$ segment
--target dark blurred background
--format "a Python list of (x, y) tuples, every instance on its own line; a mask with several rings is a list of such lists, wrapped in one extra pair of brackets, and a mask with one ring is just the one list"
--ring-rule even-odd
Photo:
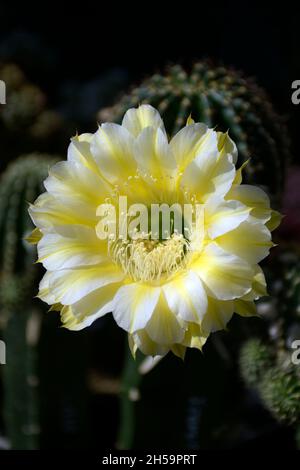
[[(289, 166), (281, 207), (290, 215), (281, 230), (282, 250), (275, 252), (267, 268), (275, 301), (265, 302), (262, 307), (267, 312), (264, 320), (246, 319), (241, 333), (239, 319), (232, 320), (229, 333), (221, 333), (207, 345), (204, 355), (191, 351), (184, 362), (168, 357), (142, 378), (127, 353), (126, 339), (109, 318), (102, 319), (83, 332), (74, 333), (59, 329), (59, 317), (53, 312), (47, 315), (38, 299), (32, 304), (24, 279), (32, 276), (38, 282), (41, 272), (31, 274), (31, 267), (4, 268), (6, 248), (2, 227), (2, 285), (1, 328), (7, 343), (7, 365), (0, 366), (1, 388), (0, 448), (101, 448), (105, 447), (170, 448), (269, 448), (279, 443), (282, 448), (290, 449), (300, 445), (299, 411), (295, 403), (291, 411), (281, 413), (282, 396), (274, 406), (262, 398), (262, 393), (240, 376), (239, 361), (240, 336), (245, 341), (252, 337), (271, 337), (274, 355), (279, 347), (286, 353), (288, 335), (278, 318), (289, 304), (292, 318), (285, 329), (299, 328), (299, 290), (290, 273), (296, 271), (296, 280), (299, 273), (299, 177), (298, 136), (300, 107), (291, 103), (291, 82), (300, 78), (300, 34), (297, 15), (290, 3), (265, 6), (258, 2), (227, 2), (219, 5), (200, 2), (181, 4), (108, 4), (103, 2), (63, 5), (45, 1), (41, 5), (3, 1), (0, 10), (0, 73), (9, 63), (18, 69), (8, 69), (12, 85), (19, 80), (32, 84), (36, 110), (33, 124), (28, 125), (28, 137), (24, 138), (22, 119), (19, 128), (14, 124), (21, 111), (12, 109), (8, 116), (3, 106), (3, 156), (0, 171), (6, 176), (10, 165), (21, 155), (35, 152), (30, 167), (42, 156), (45, 168), (49, 167), (48, 154), (65, 157), (69, 138), (77, 132), (92, 132), (96, 129), (99, 110), (112, 105), (129, 89), (155, 73), (163, 72), (168, 64), (180, 64), (189, 71), (194, 62), (208, 59), (242, 71), (265, 89), (278, 114), (288, 130), (291, 142)], [(2, 180), (2, 187), (9, 187), (25, 170), (21, 160), (20, 165)], [(289, 396), (290, 379), (280, 381), (283, 396)], [(291, 302), (284, 295), (293, 287), (288, 282), (295, 284)], [(298, 371), (293, 391), (300, 396)], [(3, 213), (7, 195), (0, 189)], [(27, 116), (28, 88), (22, 116)], [(19, 78), (19, 69), (26, 78)]]
[[(299, 71), (299, 37), (298, 18), (295, 10), (289, 2), (283, 4), (273, 4), (271, 8), (258, 2), (224, 2), (210, 6), (204, 2), (193, 2), (181, 7), (163, 8), (160, 4), (149, 6), (108, 5), (101, 2), (85, 3), (84, 7), (60, 5), (56, 8), (52, 2), (45, 1), (40, 9), (30, 2), (16, 6), (9, 2), (2, 2), (1, 15), (1, 57), (17, 61), (31, 79), (45, 90), (53, 106), (62, 107), (65, 113), (73, 113), (94, 123), (91, 115), (103, 105), (110, 104), (111, 96), (101, 96), (97, 101), (93, 95), (98, 82), (105, 79), (107, 74), (115, 72), (119, 77), (121, 91), (125, 82), (134, 83), (162, 68), (169, 62), (188, 65), (194, 60), (209, 57), (241, 69), (248, 75), (256, 76), (259, 83), (267, 90), (279, 111), (294, 113), (298, 110), (290, 105), (291, 81), (295, 80)], [(76, 109), (76, 102), (80, 94), (86, 94), (80, 103), (85, 109)]]

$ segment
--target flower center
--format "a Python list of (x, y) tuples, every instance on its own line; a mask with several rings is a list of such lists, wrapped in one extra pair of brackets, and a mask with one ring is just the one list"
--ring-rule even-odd
[(161, 241), (140, 239), (134, 240), (118, 240), (109, 242), (109, 252), (113, 260), (135, 281), (150, 282), (154, 283), (167, 280), (179, 270), (185, 268), (187, 264), (188, 242), (182, 235), (173, 234), (169, 239)]

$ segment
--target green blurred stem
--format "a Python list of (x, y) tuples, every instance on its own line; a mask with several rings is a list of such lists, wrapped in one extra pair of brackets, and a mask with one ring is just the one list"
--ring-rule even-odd
[(132, 357), (130, 350), (126, 343), (126, 354), (123, 372), (121, 381), (120, 404), (120, 425), (117, 442), (117, 448), (122, 449), (131, 449), (133, 445), (136, 425), (136, 403), (139, 398), (139, 389), (142, 377), (138, 369), (143, 357), (142, 355), (137, 354), (136, 359)]

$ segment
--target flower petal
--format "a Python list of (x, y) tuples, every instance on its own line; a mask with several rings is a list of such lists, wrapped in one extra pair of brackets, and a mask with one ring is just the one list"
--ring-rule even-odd
[(51, 272), (47, 271), (44, 275), (39, 284), (39, 292), (37, 296), (40, 299), (45, 302), (49, 305), (56, 303), (54, 294), (50, 291), (49, 287), (49, 283), (51, 278)]
[(114, 299), (114, 304), (113, 315), (118, 325), (122, 328), (130, 333), (132, 333), (145, 327), (145, 326), (151, 317), (158, 301), (160, 293), (160, 288), (150, 286), (143, 284), (134, 283), (121, 287), (118, 291)]
[(42, 193), (37, 199), (34, 204), (31, 204), (29, 208), (29, 213), (34, 223), (43, 233), (51, 231), (55, 231), (55, 227), (70, 224), (80, 224), (95, 227), (97, 222), (96, 211), (93, 206), (84, 201), (80, 201), (77, 199), (68, 198), (63, 204), (48, 193)]
[(257, 311), (256, 304), (252, 301), (246, 301), (242, 299), (237, 299), (234, 303), (234, 308), (235, 312), (241, 316), (246, 317), (257, 316)]
[(207, 227), (207, 231), (210, 238), (213, 239), (233, 230), (248, 218), (251, 209), (238, 201), (231, 200), (229, 201), (220, 200), (219, 198), (211, 198), (205, 206), (205, 223)]
[(169, 146), (167, 138), (160, 128), (156, 129), (151, 127), (146, 127), (140, 134), (135, 143), (134, 150), (135, 158), (138, 164), (139, 169), (143, 175), (145, 172), (148, 177), (150, 176), (156, 178), (164, 177), (166, 174), (170, 176), (175, 174), (176, 169), (176, 162)]
[(103, 264), (105, 265), (100, 265), (75, 269), (68, 269), (52, 272), (49, 281), (49, 287), (55, 298), (55, 302), (59, 302), (65, 305), (70, 305), (78, 301), (95, 290), (111, 283), (120, 282), (124, 277), (123, 272), (114, 264)]
[(159, 344), (152, 340), (149, 336), (145, 330), (140, 330), (129, 336), (129, 340), (130, 348), (134, 357), (137, 349), (141, 349), (142, 353), (148, 356), (163, 356), (167, 354), (170, 349), (168, 345)]
[(209, 297), (208, 308), (207, 313), (202, 321), (201, 328), (205, 336), (213, 332), (220, 330), (225, 329), (227, 324), (232, 317), (234, 310), (234, 301), (222, 301)]
[(193, 263), (191, 267), (200, 277), (212, 294), (212, 295), (221, 300), (228, 300), (237, 298), (242, 296), (251, 291), (253, 275), (253, 269), (247, 262), (235, 255), (225, 251), (215, 243), (211, 243), (206, 246), (201, 254)]
[(39, 262), (42, 262), (45, 268), (51, 271), (79, 266), (99, 264), (100, 262), (107, 261), (107, 252), (106, 243), (98, 239), (96, 235), (95, 229), (89, 227), (76, 225), (58, 227), (59, 233), (45, 234), (38, 244), (38, 248)]
[(163, 288), (166, 300), (171, 311), (177, 316), (186, 321), (200, 323), (206, 312), (207, 308), (207, 296), (201, 280), (194, 272), (190, 271), (183, 276), (179, 276), (174, 280), (164, 285)]
[(256, 264), (267, 256), (268, 256), (270, 249), (273, 245), (270, 232), (263, 223), (256, 223), (256, 224), (245, 221), (234, 230), (221, 236), (214, 240), (226, 251), (232, 253), (242, 258), (252, 264)]
[(217, 195), (221, 197), (225, 196), (230, 189), (235, 176), (235, 168), (232, 162), (232, 157), (228, 155), (219, 158), (218, 150), (215, 150), (210, 153), (203, 154), (201, 153), (189, 164), (183, 174), (181, 184), (183, 188), (191, 193), (196, 195), (199, 202), (204, 202), (213, 195)]
[(113, 283), (102, 287), (94, 291), (70, 306), (70, 310), (68, 313), (68, 318), (62, 316), (62, 321), (68, 329), (75, 330), (80, 330), (92, 324), (95, 320), (112, 311), (113, 307), (113, 299), (117, 291), (121, 285), (120, 283)]
[(147, 127), (151, 127), (155, 129), (161, 129), (165, 133), (164, 125), (160, 115), (158, 111), (150, 105), (143, 104), (137, 108), (132, 108), (128, 110), (125, 114), (122, 122), (122, 126), (128, 130), (134, 137), (138, 137), (142, 130)]
[(275, 230), (280, 224), (281, 222), (283, 217), (279, 212), (275, 210), (271, 210), (271, 216), (269, 220), (268, 220), (266, 224), (267, 228), (271, 231)]
[(254, 186), (243, 184), (244, 185), (234, 186), (232, 188), (226, 196), (226, 199), (233, 199), (237, 200), (241, 202), (252, 209), (251, 214), (254, 217), (259, 219), (263, 222), (267, 221), (271, 218), (270, 201), (268, 195), (260, 188)]
[(151, 339), (155, 342), (161, 344), (170, 345), (176, 343), (181, 343), (184, 336), (185, 330), (182, 326), (179, 321), (176, 317), (174, 313), (172, 313), (167, 303), (163, 294), (161, 294), (159, 300), (153, 313), (149, 321), (146, 326), (146, 331)]
[(136, 175), (136, 163), (133, 156), (133, 137), (125, 128), (119, 125), (111, 123), (102, 124), (94, 135), (91, 142), (91, 151), (100, 171), (110, 183), (115, 184), (126, 179), (130, 176)]
[(188, 325), (182, 344), (188, 347), (196, 348), (200, 350), (202, 350), (203, 347), (207, 339), (208, 335), (204, 333), (199, 324), (195, 323), (188, 323)]
[(96, 163), (90, 150), (90, 146), (93, 135), (94, 134), (86, 133), (85, 134), (77, 135), (71, 139), (71, 142), (68, 148), (67, 157), (68, 161), (86, 166), (91, 170), (96, 173), (100, 173)]
[(179, 171), (183, 171), (190, 162), (194, 159), (196, 154), (201, 150), (205, 149), (210, 145), (214, 145), (215, 149), (215, 141), (211, 142), (213, 134), (207, 127), (205, 124), (196, 123), (198, 124), (194, 124), (186, 126), (182, 129), (172, 138), (170, 142), (170, 146), (176, 161)]
[(87, 202), (92, 208), (96, 207), (108, 196), (110, 191), (109, 187), (99, 175), (97, 175), (86, 167), (80, 164), (67, 161), (59, 162), (50, 169), (48, 178), (44, 181), (44, 185), (47, 191), (61, 202), (67, 201), (71, 199), (73, 201), (77, 200)]
[(241, 299), (247, 301), (251, 300), (256, 300), (261, 297), (264, 296), (268, 295), (267, 293), (267, 289), (266, 280), (263, 272), (260, 266), (259, 265), (255, 265), (253, 269), (254, 269), (254, 275), (252, 283), (252, 287), (251, 291), (242, 297)]
[(234, 164), (236, 164), (238, 155), (238, 153), (236, 145), (229, 136), (228, 132), (224, 133), (220, 132), (217, 132), (218, 144), (218, 148), (221, 155), (221, 156), (229, 154), (232, 156), (232, 160)]

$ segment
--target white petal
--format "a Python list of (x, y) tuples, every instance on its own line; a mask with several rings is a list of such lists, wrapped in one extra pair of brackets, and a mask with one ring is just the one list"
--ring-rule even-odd
[(198, 274), (211, 292), (213, 296), (221, 300), (228, 300), (237, 298), (243, 296), (251, 290), (253, 276), (254, 274), (253, 270), (247, 262), (233, 254), (226, 252), (215, 243), (209, 243), (205, 248), (200, 256), (193, 264), (191, 268)]
[(234, 230), (219, 237), (216, 241), (223, 249), (240, 257), (252, 264), (256, 264), (267, 256), (268, 256), (270, 248), (273, 246), (270, 231), (261, 223), (252, 224), (246, 221)]
[(42, 262), (45, 268), (51, 271), (87, 265), (99, 264), (107, 259), (106, 252), (106, 244), (98, 239), (96, 235), (95, 229), (89, 227), (76, 225), (56, 227), (59, 233), (55, 233), (45, 234), (39, 242), (38, 247), (39, 262)]
[(109, 187), (99, 175), (97, 175), (88, 168), (80, 164), (67, 161), (62, 161), (53, 166), (49, 171), (49, 177), (44, 181), (44, 185), (47, 191), (61, 202), (72, 200), (84, 201), (96, 207), (109, 195)]
[(98, 173), (98, 168), (92, 154), (91, 155), (90, 146), (93, 134), (86, 133), (73, 137), (69, 146), (67, 156), (68, 161), (86, 166), (93, 171)]
[(181, 171), (194, 159), (197, 152), (199, 152), (199, 148), (205, 147), (204, 142), (205, 139), (210, 140), (211, 136), (211, 132), (210, 132), (205, 124), (196, 123), (196, 124), (188, 125), (182, 129), (172, 138), (170, 142), (170, 146), (174, 156), (179, 169)]
[(34, 204), (30, 204), (29, 213), (35, 225), (44, 232), (42, 233), (55, 231), (55, 227), (70, 224), (80, 224), (95, 227), (97, 220), (95, 207), (87, 202), (78, 198), (79, 197), (65, 199), (63, 204), (53, 196), (48, 193), (42, 193), (37, 199)]
[(142, 284), (135, 283), (133, 284), (125, 285), (119, 289), (114, 299), (114, 304), (113, 315), (118, 325), (125, 330), (132, 333), (145, 327), (152, 315), (158, 300), (160, 292), (160, 288), (150, 286)]
[(163, 286), (163, 290), (165, 295), (166, 300), (171, 311), (184, 320), (187, 321), (200, 323), (207, 310), (207, 296), (201, 280), (195, 273), (190, 271), (186, 274), (181, 276)]
[(133, 155), (133, 137), (125, 128), (119, 125), (111, 123), (107, 123), (102, 125), (94, 135), (91, 144), (91, 151), (98, 166), (100, 171), (109, 182), (115, 184), (128, 178), (128, 176), (133, 176), (136, 172), (136, 164)]
[(51, 291), (49, 289), (49, 284), (51, 276), (52, 273), (47, 271), (44, 275), (39, 284), (39, 292), (37, 297), (41, 299), (43, 301), (50, 305), (55, 303), (55, 297)]
[(260, 188), (249, 185), (243, 184), (239, 186), (233, 186), (229, 193), (227, 194), (226, 198), (231, 199), (235, 199), (240, 201), (252, 209), (251, 213), (253, 217), (259, 218), (262, 222), (266, 222), (270, 219), (271, 215), (270, 202), (268, 195)]
[(241, 298), (244, 299), (242, 300), (249, 301), (256, 300), (263, 296), (264, 296), (268, 295), (267, 290), (266, 280), (263, 272), (260, 266), (259, 265), (255, 265), (253, 269), (254, 269), (254, 276), (251, 291)]
[(93, 291), (103, 286), (123, 280), (124, 275), (120, 269), (119, 270), (115, 264), (106, 264), (102, 265), (75, 269), (69, 269), (52, 272), (51, 275), (49, 284), (50, 290), (55, 297), (55, 301), (66, 305), (70, 305), (78, 301)]
[(141, 330), (129, 336), (129, 342), (131, 342), (131, 348), (133, 355), (137, 348), (141, 350), (145, 355), (154, 357), (157, 356), (165, 356), (170, 349), (169, 345), (159, 344), (153, 341), (149, 336), (145, 330)]
[(209, 297), (208, 308), (207, 313), (204, 318), (201, 327), (204, 333), (204, 334), (208, 335), (209, 333), (224, 329), (231, 318), (234, 312), (234, 301), (222, 301)]
[(205, 206), (205, 222), (207, 226), (207, 231), (210, 238), (213, 239), (233, 230), (243, 222), (248, 219), (249, 215), (251, 209), (238, 201), (225, 201), (218, 198), (211, 198)]
[(139, 168), (142, 174), (146, 173), (148, 176), (152, 176), (158, 178), (168, 175), (173, 175), (176, 170), (176, 163), (168, 143), (167, 138), (161, 130), (148, 127), (143, 130), (135, 142), (134, 153)]
[(235, 168), (232, 162), (232, 159), (229, 154), (219, 158), (217, 149), (209, 153), (199, 154), (187, 167), (183, 174), (181, 185), (191, 193), (196, 194), (199, 201), (204, 202), (213, 195), (217, 195), (222, 198), (230, 190), (235, 174)]
[(132, 108), (128, 110), (125, 114), (122, 122), (122, 126), (126, 128), (134, 137), (138, 137), (142, 130), (147, 127), (151, 127), (155, 129), (159, 128), (165, 133), (164, 125), (160, 115), (158, 111), (150, 105), (142, 105), (137, 108)]
[(113, 283), (100, 288), (85, 297), (71, 306), (72, 311), (74, 316), (76, 320), (76, 324), (69, 329), (76, 330), (80, 330), (90, 325), (97, 319), (110, 312), (112, 312), (113, 308), (113, 299), (117, 291), (120, 287), (119, 283)]

